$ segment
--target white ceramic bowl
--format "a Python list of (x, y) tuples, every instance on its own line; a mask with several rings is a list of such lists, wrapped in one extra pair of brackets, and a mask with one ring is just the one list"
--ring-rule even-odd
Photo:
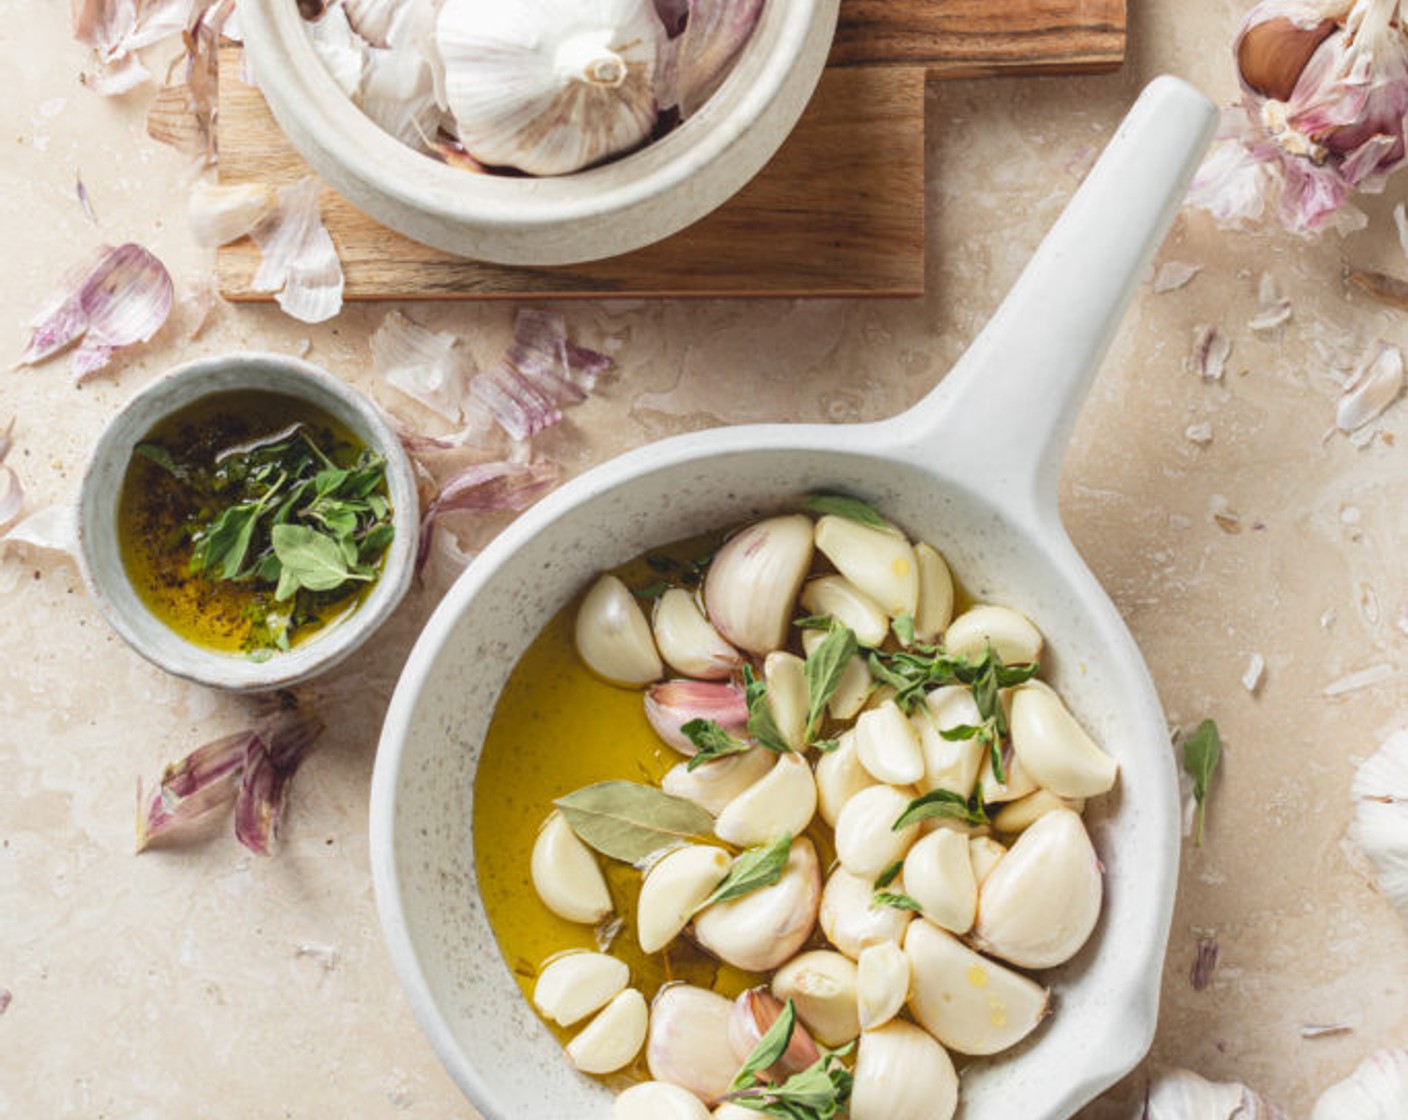
[(425, 244), (477, 260), (516, 265), (560, 265), (614, 256), (653, 243), (700, 219), (735, 193), (765, 165), (796, 123), (820, 76), (834, 32), (839, 0), (766, 0), (760, 22), (722, 86), (696, 114), (665, 137), (624, 158), (569, 175), (536, 179), (478, 175), (448, 166), (403, 145), (377, 127), (339, 89), (314, 50), (294, 0), (240, 0), (240, 25), (258, 83), (281, 127), (304, 158), (339, 193), (384, 225)]
[[(110, 624), (136, 651), (167, 672), (210, 686), (235, 691), (258, 691), (288, 686), (327, 671), (355, 650), (388, 618), (409, 588), (414, 572), (419, 529), (419, 504), (414, 472), (399, 440), (370, 401), (334, 376), (309, 363), (283, 355), (252, 352), (205, 359), (181, 366), (139, 392), (109, 423), (92, 451), (81, 485), (78, 515), (80, 558), (87, 586)], [(204, 648), (180, 636), (150, 611), (130, 584), (120, 553), (117, 527), (119, 495), (134, 448), (163, 418), (209, 395), (240, 390), (260, 390), (308, 401), (331, 415), (384, 459), (395, 534), (374, 587), (355, 609), (307, 641), (260, 663), (243, 655)]]
[(859, 426), (769, 425), (703, 432), (648, 446), (589, 472), (531, 509), (481, 554), (447, 595), (409, 659), (386, 719), (372, 790), (371, 849), (377, 899), (389, 948), (415, 1012), (448, 1070), (488, 1120), (607, 1120), (610, 1093), (570, 1069), (554, 1039), (524, 1000), (497, 947), (476, 890), (471, 829), (476, 764), (497, 697), (515, 661), (541, 626), (596, 574), (652, 547), (783, 508), (815, 489), (841, 489), (861, 496), (943, 551), (973, 597), (1017, 606), (1036, 621), (1049, 641), (1043, 667), (1090, 731), (1120, 762), (1116, 791), (1092, 804), (1087, 818), (1106, 869), (1106, 899), (1097, 933), (1070, 964), (1040, 975), (1054, 990), (1054, 1015), (1016, 1050), (965, 1067), (959, 1116), (964, 1120), (1063, 1120), (1137, 1063), (1151, 1041), (1179, 858), (1179, 785), (1164, 718), (1139, 652), (1118, 614), (1077, 555), (1060, 524), (1056, 502), (1059, 465), (1076, 412), (1132, 291), (1174, 214), (1215, 123), (1214, 106), (1185, 84), (1166, 78), (1151, 84), (988, 328), (929, 398), (896, 419)]

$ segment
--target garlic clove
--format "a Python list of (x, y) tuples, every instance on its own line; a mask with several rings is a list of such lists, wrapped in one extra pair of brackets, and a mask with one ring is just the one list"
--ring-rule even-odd
[(733, 800), (753, 785), (772, 769), (776, 756), (766, 749), (755, 747), (747, 752), (721, 757), (690, 771), (684, 763), (676, 764), (661, 780), (661, 787), (664, 792), (692, 801), (716, 817)]
[[(734, 1002), (733, 1012), (729, 1022), (729, 1038), (739, 1065), (748, 1059), (766, 1032), (771, 1028), (783, 1011), (785, 1005), (763, 986), (742, 992)], [(804, 1070), (819, 1060), (820, 1054), (804, 1024), (798, 1023), (784, 1052), (776, 1064), (769, 1069), (769, 1076), (776, 1082), (784, 1081), (790, 1075)]]
[(992, 817), (992, 827), (1002, 834), (1015, 834), (1024, 831), (1043, 815), (1055, 809), (1067, 809), (1081, 814), (1085, 806), (1085, 799), (1068, 799), (1062, 798), (1044, 789), (1039, 789), (1005, 805)]
[(891, 1021), (900, 1011), (908, 998), (910, 982), (910, 968), (908, 960), (897, 943), (890, 941), (869, 945), (862, 949), (857, 965), (857, 1005), (859, 1021), (863, 1031), (871, 1031)]
[(959, 1081), (951, 1059), (941, 1044), (923, 1030), (905, 1021), (896, 1020), (862, 1034), (857, 1054), (849, 1111), (850, 1120), (950, 1120), (957, 1108)]
[[(613, 1103), (612, 1120), (710, 1120), (711, 1113), (696, 1095), (681, 1087), (661, 1081), (647, 1081), (631, 1085), (616, 1096)], [(748, 1120), (756, 1120), (756, 1114), (750, 1114)]]
[(815, 814), (817, 803), (816, 785), (810, 768), (800, 754), (780, 755), (765, 775), (726, 805), (715, 822), (715, 834), (727, 843), (746, 848), (768, 843), (787, 832), (795, 836), (805, 831)]
[(980, 888), (993, 870), (1007, 853), (1006, 846), (989, 836), (970, 836), (969, 841), (969, 852), (976, 885)]
[(924, 763), (924, 774), (917, 784), (923, 793), (946, 788), (966, 798), (971, 796), (987, 751), (977, 738), (948, 740), (940, 733), (961, 726), (977, 726), (982, 720), (970, 689), (959, 684), (936, 688), (927, 694), (924, 708), (917, 709), (910, 719), (917, 734)]
[(710, 563), (704, 586), (704, 599), (709, 620), (727, 642), (748, 652), (761, 656), (786, 646), (795, 600), (813, 557), (813, 524), (803, 515), (788, 515), (768, 519), (745, 528), (726, 542)]
[(756, 1110), (747, 1108), (732, 1102), (727, 1102), (717, 1107), (711, 1115), (713, 1120), (758, 1120), (759, 1114)]
[(645, 694), (644, 709), (647, 720), (660, 739), (676, 751), (691, 757), (697, 753), (697, 746), (680, 730), (684, 725), (696, 719), (712, 720), (730, 734), (740, 738), (745, 738), (748, 712), (745, 696), (742, 691), (730, 683), (713, 681), (671, 680), (652, 685)]
[(908, 1006), (918, 1023), (948, 1049), (971, 1055), (991, 1055), (1011, 1047), (1031, 1032), (1047, 1013), (1048, 993), (1034, 981), (978, 954), (952, 935), (921, 919), (911, 924), (905, 935), (904, 951), (910, 962), (912, 991)]
[(907, 853), (904, 865), (906, 892), (921, 905), (924, 918), (956, 934), (964, 934), (971, 928), (977, 912), (978, 887), (973, 868), (969, 838), (960, 831), (939, 829), (921, 838)]
[(919, 574), (914, 549), (898, 530), (877, 529), (846, 518), (828, 514), (818, 519), (815, 532), (816, 546), (846, 579), (875, 602), (892, 618), (907, 615), (914, 617), (919, 599)]
[(772, 969), (793, 956), (810, 936), (816, 924), (821, 887), (820, 871), (815, 850), (808, 838), (794, 839), (787, 863), (778, 882), (729, 901), (709, 906), (694, 921), (694, 935), (699, 944), (719, 959), (746, 971), (761, 972)]
[(764, 679), (767, 687), (766, 702), (784, 742), (795, 752), (804, 749), (809, 701), (809, 690), (805, 674), (805, 664), (802, 659), (787, 651), (775, 651), (767, 655), (764, 664)]
[(653, 1003), (645, 1060), (653, 1078), (686, 1089), (710, 1106), (727, 1092), (740, 1063), (729, 1040), (729, 1022), (733, 1012), (733, 1002), (712, 991), (686, 984), (674, 984), (661, 989)]
[[(843, 668), (828, 704), (828, 710), (832, 718), (838, 720), (850, 720), (863, 709), (876, 684), (864, 658), (858, 654), (852, 656)], [(809, 656), (824, 642), (827, 635), (824, 631), (808, 629), (802, 632), (802, 644), (805, 653)]]
[(652, 624), (656, 645), (665, 662), (684, 676), (704, 680), (725, 680), (742, 665), (742, 656), (722, 638), (704, 616), (691, 592), (680, 588), (673, 588), (661, 595), (654, 608)]
[(575, 643), (579, 656), (592, 672), (609, 682), (630, 687), (646, 685), (660, 678), (663, 670), (648, 623), (637, 601), (619, 578), (603, 574), (588, 592), (577, 614), (575, 628)]
[(644, 997), (638, 990), (631, 988), (620, 993), (565, 1047), (566, 1055), (577, 1069), (585, 1073), (600, 1075), (613, 1072), (626, 1066), (636, 1057), (646, 1039), (650, 1011)]
[(840, 735), (835, 749), (820, 756), (815, 766), (814, 775), (817, 788), (819, 812), (826, 824), (834, 829), (842, 807), (856, 793), (879, 783), (862, 765), (857, 755), (854, 729), (848, 729)]
[(637, 934), (642, 951), (653, 954), (663, 948), (683, 930), (697, 909), (727, 876), (732, 865), (732, 858), (723, 849), (707, 845), (691, 845), (668, 853), (650, 868), (643, 880), (636, 907)]
[(814, 950), (799, 955), (779, 968), (772, 979), (772, 994), (781, 1001), (792, 1000), (799, 1018), (819, 1043), (830, 1048), (838, 1048), (854, 1040), (860, 1033), (857, 993), (857, 966), (850, 958), (831, 950)]
[(955, 593), (951, 572), (942, 554), (927, 543), (919, 542), (914, 547), (919, 579), (919, 596), (917, 609), (914, 617), (916, 642), (933, 645), (952, 620)]
[(1309, 1120), (1401, 1120), (1408, 1108), (1408, 1049), (1382, 1049), (1365, 1058), (1350, 1076), (1325, 1090), (1315, 1104)]
[(188, 199), (188, 221), (196, 244), (208, 247), (223, 246), (249, 234), (272, 210), (275, 202), (275, 192), (267, 184), (255, 182), (222, 184), (216, 181), (201, 179), (193, 183)]
[(444, 68), (444, 96), (455, 121), (458, 139), (474, 158), (487, 165), (512, 167), (536, 176), (571, 173), (646, 140), (658, 114), (653, 85), (665, 33), (651, 0), (599, 0), (589, 5), (560, 0), (530, 4), (503, 4), (488, 0), (444, 0), (437, 19), (435, 41)]
[(835, 830), (836, 852), (842, 866), (850, 873), (872, 880), (896, 860), (901, 858), (921, 833), (918, 825), (910, 825), (897, 831), (892, 827), (908, 807), (912, 798), (907, 793), (888, 785), (877, 785), (859, 791), (844, 804), (838, 817)]
[(1299, 19), (1286, 15), (1272, 15), (1285, 7), (1260, 4), (1249, 13), (1233, 45), (1239, 76), (1246, 87), (1264, 97), (1283, 102), (1289, 101), (1300, 77), (1311, 57), (1336, 28), (1336, 19), (1312, 17), (1307, 9)]
[(801, 590), (800, 605), (811, 615), (832, 618), (853, 631), (860, 646), (873, 648), (882, 645), (888, 633), (889, 626), (886, 614), (877, 603), (844, 577), (829, 575), (810, 580)]
[(1024, 664), (1038, 661), (1043, 647), (1043, 640), (1040, 632), (1030, 620), (1011, 608), (993, 605), (979, 605), (967, 610), (952, 621), (945, 632), (945, 648), (952, 654), (973, 657), (980, 656), (989, 642), (1005, 665)]
[(629, 967), (623, 961), (604, 953), (574, 950), (556, 957), (544, 967), (535, 984), (532, 997), (534, 1005), (546, 1017), (564, 1027), (571, 1026), (604, 1007), (627, 987), (629, 980)]
[(1021, 834), (995, 869), (988, 875), (979, 894), (978, 917), (970, 938), (977, 949), (1019, 966), (1038, 969), (1052, 967), (1072, 958), (1089, 937), (1098, 919), (1104, 891), (1099, 860), (1079, 815), (1063, 807), (1045, 814)]
[(1049, 689), (1023, 686), (1013, 690), (1010, 721), (1013, 750), (1023, 769), (1039, 785), (1062, 797), (1077, 798), (1096, 796), (1113, 788), (1117, 775), (1117, 762), (1095, 744), (1055, 692)]
[(1032, 776), (1028, 773), (1016, 753), (1009, 748), (1003, 751), (1003, 780), (999, 781), (994, 770), (990, 750), (982, 750), (979, 772), (975, 787), (981, 787), (984, 803), (990, 805), (1010, 802), (1024, 797), (1040, 788)]
[(925, 776), (925, 760), (917, 730), (892, 698), (879, 707), (862, 713), (854, 727), (856, 755), (864, 769), (878, 781), (892, 785), (909, 786)]
[[(914, 915), (911, 911), (885, 906), (873, 906), (874, 877), (857, 876), (838, 866), (830, 875), (822, 894), (819, 918), (825, 936), (839, 951), (852, 960), (857, 960), (864, 946), (888, 940), (899, 941)], [(897, 878), (887, 889), (900, 894), (904, 891), (904, 883)]]
[(547, 819), (538, 834), (531, 854), (530, 868), (534, 889), (548, 909), (565, 920), (585, 924), (596, 924), (611, 914), (613, 907), (605, 879), (590, 849), (577, 837), (561, 814), (555, 811)]

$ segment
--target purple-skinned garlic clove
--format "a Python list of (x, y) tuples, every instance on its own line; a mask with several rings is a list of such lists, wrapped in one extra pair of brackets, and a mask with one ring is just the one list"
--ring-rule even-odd
[(680, 753), (692, 757), (699, 748), (680, 730), (685, 724), (698, 719), (708, 720), (718, 724), (724, 731), (738, 738), (746, 737), (748, 710), (744, 693), (730, 682), (687, 680), (670, 680), (653, 685), (646, 692), (644, 702), (645, 715), (652, 728), (664, 743)]

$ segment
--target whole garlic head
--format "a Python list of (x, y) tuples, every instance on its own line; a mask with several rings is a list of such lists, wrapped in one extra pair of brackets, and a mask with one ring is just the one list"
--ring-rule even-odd
[(651, 0), (536, 0), (532, 4), (484, 0), (445, 0), (437, 19), (436, 42), (445, 70), (445, 94), (462, 145), (474, 158), (489, 166), (506, 166), (537, 175), (569, 174), (646, 140), (658, 114), (653, 83), (665, 32)]

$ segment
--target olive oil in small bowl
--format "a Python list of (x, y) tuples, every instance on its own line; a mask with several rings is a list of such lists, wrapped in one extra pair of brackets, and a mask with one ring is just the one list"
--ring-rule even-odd
[(80, 495), (79, 534), (85, 577), (108, 621), (138, 652), (171, 673), (218, 687), (248, 691), (285, 686), (326, 670), (356, 648), (394, 609), (413, 576), (419, 510), (413, 473), (399, 442), (371, 403), (342, 382), (308, 363), (272, 354), (242, 354), (190, 363), (138, 394), (104, 431), (90, 461)]

